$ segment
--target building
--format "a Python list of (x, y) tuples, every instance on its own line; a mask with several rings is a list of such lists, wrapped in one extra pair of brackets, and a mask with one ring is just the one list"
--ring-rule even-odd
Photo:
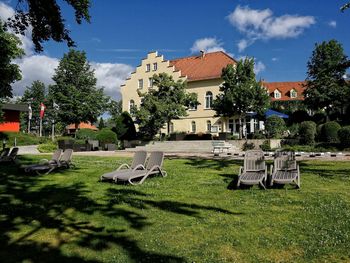
[[(130, 113), (133, 107), (138, 107), (141, 103), (141, 99), (138, 95), (138, 91), (145, 92), (153, 86), (152, 79), (153, 74), (166, 73), (173, 76), (174, 80), (186, 80), (188, 92), (197, 94), (200, 105), (194, 108), (188, 109), (188, 116), (172, 121), (170, 128), (170, 132), (207, 133), (211, 133), (216, 134), (222, 132), (239, 133), (239, 121), (237, 117), (227, 118), (215, 117), (215, 112), (212, 108), (212, 103), (214, 99), (220, 92), (219, 88), (223, 81), (221, 77), (222, 69), (229, 64), (237, 64), (236, 60), (221, 51), (206, 54), (202, 52), (198, 55), (171, 60), (165, 60), (164, 57), (155, 52), (148, 53), (147, 57), (141, 60), (141, 63), (121, 87), (122, 101), (123, 102), (122, 109)], [(302, 99), (302, 87), (301, 82), (277, 82), (271, 83), (263, 82), (263, 83), (270, 95), (272, 100), (297, 100)], [(263, 123), (258, 121), (252, 116), (247, 116), (243, 129), (248, 133), (254, 132), (254, 130), (263, 128)]]
[(3, 112), (4, 123), (0, 123), (0, 132), (19, 132), (20, 130), (20, 112), (28, 112), (28, 105), (24, 104), (14, 104), (4, 103), (1, 108)]
[[(83, 122), (78, 125), (78, 130), (83, 129), (90, 129), (94, 131), (96, 131), (99, 129), (96, 126), (91, 124), (92, 123), (83, 123)], [(66, 127), (66, 133), (70, 135), (75, 134), (76, 130), (76, 126), (75, 124), (71, 124)]]

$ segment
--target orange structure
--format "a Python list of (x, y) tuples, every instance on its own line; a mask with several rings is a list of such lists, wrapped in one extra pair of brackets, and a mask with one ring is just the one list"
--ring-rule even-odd
[(0, 132), (19, 132), (20, 130), (20, 112), (24, 112), (28, 111), (28, 106), (24, 104), (3, 104), (2, 107), (4, 122), (0, 124)]

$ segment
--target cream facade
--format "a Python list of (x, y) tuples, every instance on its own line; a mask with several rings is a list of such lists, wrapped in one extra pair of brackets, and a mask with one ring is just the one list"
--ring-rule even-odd
[[(145, 59), (142, 59), (141, 63), (121, 87), (122, 101), (122, 105), (123, 111), (128, 111), (130, 114), (130, 109), (134, 106), (139, 107), (141, 103), (141, 99), (138, 94), (138, 91), (143, 92), (147, 92), (151, 85), (150, 80), (154, 74), (165, 73), (172, 75), (175, 81), (179, 79), (184, 81), (187, 80), (187, 91), (190, 93), (197, 93), (199, 104), (196, 109), (187, 109), (188, 116), (172, 121), (170, 128), (170, 132), (203, 133), (211, 133), (215, 135), (221, 132), (239, 133), (238, 119), (232, 119), (215, 117), (215, 112), (212, 108), (212, 102), (220, 92), (219, 88), (223, 81), (220, 77), (190, 81), (187, 76), (182, 74), (181, 70), (177, 70), (174, 66), (171, 65), (170, 61), (166, 60), (156, 52), (150, 52)], [(252, 132), (257, 128), (258, 123), (253, 119), (248, 119), (247, 124), (243, 126), (243, 131)], [(167, 128), (165, 123), (162, 132), (166, 133)]]

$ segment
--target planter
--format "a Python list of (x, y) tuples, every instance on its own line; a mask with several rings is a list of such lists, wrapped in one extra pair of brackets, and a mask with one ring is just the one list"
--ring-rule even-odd
[(74, 144), (73, 147), (73, 151), (76, 152), (89, 151), (91, 146), (88, 144)]
[(219, 140), (225, 140), (225, 141), (230, 139), (231, 134), (226, 132), (220, 132), (219, 135)]
[(58, 143), (58, 148), (64, 150), (69, 149), (73, 149), (74, 141), (75, 140), (59, 140)]
[(88, 142), (91, 146), (91, 150), (94, 151), (99, 149), (99, 141), (97, 140), (88, 140)]
[(116, 149), (116, 144), (106, 144), (104, 145), (105, 147), (104, 146), (105, 150), (110, 151), (115, 151)]

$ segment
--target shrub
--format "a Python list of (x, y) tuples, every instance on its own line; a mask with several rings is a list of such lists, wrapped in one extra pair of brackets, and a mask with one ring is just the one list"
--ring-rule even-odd
[(316, 140), (319, 142), (323, 141), (322, 140), (322, 128), (324, 124), (321, 124), (317, 126), (316, 131)]
[(54, 151), (58, 148), (56, 143), (50, 142), (46, 142), (48, 143), (40, 144), (38, 147), (38, 151), (41, 153), (50, 153)]
[(332, 121), (325, 123), (321, 128), (321, 141), (331, 143), (335, 143), (339, 141), (338, 136), (338, 131), (339, 131), (341, 127), (338, 123), (334, 121)]
[(242, 149), (243, 151), (252, 150), (255, 148), (255, 144), (253, 143), (251, 143), (245, 142), (243, 145)]
[(233, 134), (230, 136), (230, 140), (238, 140), (239, 139), (239, 135), (237, 134)]
[(314, 122), (310, 121), (305, 121), (300, 124), (299, 132), (300, 138), (300, 143), (304, 145), (311, 145), (311, 146), (315, 144), (316, 129), (316, 125)]
[(310, 117), (306, 110), (298, 110), (294, 112), (290, 115), (290, 116), (289, 120), (288, 120), (290, 124), (299, 123), (310, 120)]
[(327, 118), (326, 113), (322, 111), (316, 113), (312, 116), (312, 120), (317, 124), (325, 123)]
[(259, 147), (264, 151), (270, 151), (271, 149), (269, 140), (265, 140)]
[(346, 126), (338, 130), (338, 135), (340, 142), (344, 148), (345, 147), (350, 146), (350, 126)]
[(76, 138), (82, 140), (95, 140), (97, 135), (97, 132), (93, 130), (84, 128), (85, 129), (79, 129), (76, 134)]
[(108, 128), (105, 128), (97, 132), (96, 140), (97, 139), (102, 144), (113, 144), (117, 142), (117, 136), (113, 131)]
[(8, 146), (14, 145), (15, 140), (17, 146), (32, 145), (37, 145), (49, 141), (50, 139), (46, 137), (38, 137), (34, 135), (20, 132), (3, 132), (5, 133), (1, 133), (0, 137), (2, 142), (2, 139), (6, 139), (6, 140)]
[(129, 113), (127, 112), (122, 112), (120, 116), (115, 120), (116, 125), (115, 126), (115, 127), (111, 129), (117, 134), (118, 139), (123, 140), (133, 140), (137, 138), (136, 133), (136, 131), (134, 123)]
[(253, 138), (251, 139), (265, 139), (266, 137), (267, 136), (260, 131), (257, 131), (253, 133), (251, 137)]
[(273, 116), (268, 117), (265, 124), (265, 128), (267, 132), (268, 138), (281, 138), (283, 133), (286, 129), (285, 123), (283, 119), (277, 116), (273, 115)]

